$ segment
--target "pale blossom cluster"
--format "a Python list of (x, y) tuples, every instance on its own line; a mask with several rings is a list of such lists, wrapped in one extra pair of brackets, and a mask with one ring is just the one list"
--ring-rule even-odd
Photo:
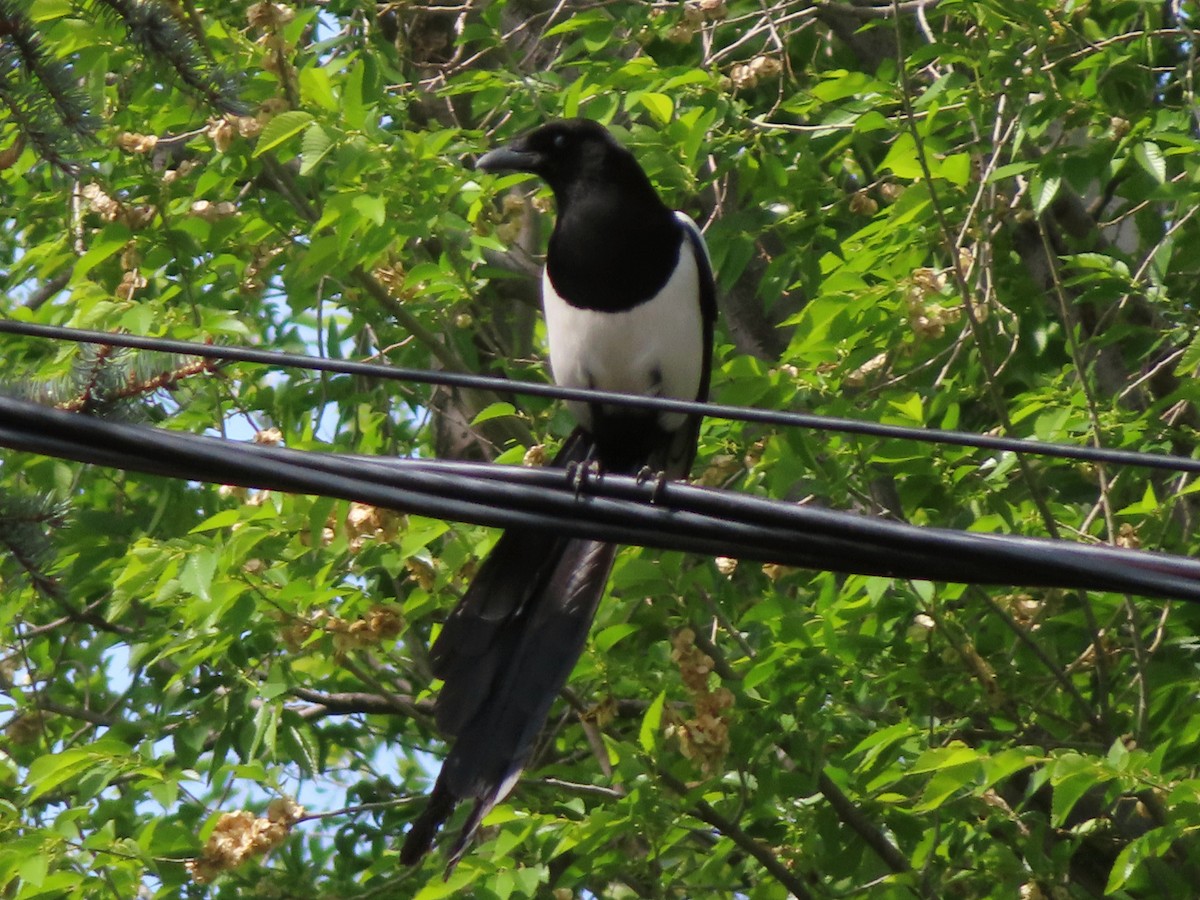
[(222, 873), (232, 870), (248, 860), (261, 856), (283, 843), (293, 826), (304, 815), (305, 809), (290, 798), (281, 798), (270, 801), (265, 818), (244, 810), (222, 814), (206, 843), (202, 856), (187, 861), (186, 866), (194, 881), (200, 884), (209, 883)]

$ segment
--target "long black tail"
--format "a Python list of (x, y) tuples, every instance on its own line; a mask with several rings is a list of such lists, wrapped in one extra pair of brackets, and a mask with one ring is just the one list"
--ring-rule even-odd
[[(430, 848), (438, 830), (460, 801), (474, 800), (472, 812), (453, 845), (447, 871), (457, 863), (483, 816), (512, 789), (530, 756), (543, 723), (581, 653), (617, 550), (615, 545), (530, 530), (510, 529), (501, 536), (432, 647), (433, 673), (445, 682), (438, 697), (436, 719), (440, 730), (453, 741), (425, 810), (411, 826), (399, 858), (406, 864), (416, 863)], [(554, 460), (556, 467), (586, 460), (590, 441), (578, 428)]]

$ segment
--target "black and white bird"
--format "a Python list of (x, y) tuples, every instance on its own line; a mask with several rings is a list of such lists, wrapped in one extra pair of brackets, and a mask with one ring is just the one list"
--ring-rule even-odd
[[(713, 277), (703, 237), (692, 219), (665, 206), (633, 155), (597, 122), (578, 119), (550, 122), (509, 145), (486, 153), (475, 164), (484, 171), (523, 171), (543, 178), (554, 194), (558, 212), (547, 250), (542, 292), (553, 380), (562, 386), (703, 401), (708, 396), (716, 303)], [(509, 530), (502, 535), (443, 629), (431, 652), (434, 674), (445, 681), (436, 703), (436, 724), (453, 742), (425, 809), (410, 828), (400, 860), (412, 865), (428, 851), (438, 829), (461, 800), (475, 803), (450, 852), (450, 868), (458, 861), (483, 816), (512, 789), (529, 759), (549, 710), (579, 657), (615, 556), (615, 545), (532, 530)], [(556, 467), (595, 463), (605, 472), (637, 475), (648, 469), (674, 479), (687, 477), (695, 452), (700, 417), (571, 402), (578, 425), (554, 460)]]

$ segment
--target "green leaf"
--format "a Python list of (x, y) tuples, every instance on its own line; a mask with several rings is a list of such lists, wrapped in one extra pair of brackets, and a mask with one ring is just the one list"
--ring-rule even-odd
[(338, 108), (338, 103), (334, 92), (332, 79), (329, 72), (326, 68), (318, 66), (304, 66), (299, 73), (299, 81), (302, 103), (308, 104), (317, 106), (329, 112), (336, 112)]
[(879, 169), (889, 169), (896, 176), (903, 179), (916, 180), (924, 178), (924, 171), (919, 161), (917, 146), (911, 134), (905, 132), (898, 135), (879, 165)]
[(1044, 177), (1036, 175), (1031, 179), (1030, 188), (1030, 196), (1035, 214), (1040, 215), (1046, 210), (1056, 197), (1061, 186), (1061, 177), (1057, 176)]
[(1145, 141), (1136, 145), (1134, 149), (1134, 157), (1142, 168), (1159, 184), (1164, 184), (1167, 179), (1167, 174), (1165, 160), (1162, 150), (1156, 143)]
[(218, 530), (229, 527), (242, 521), (244, 516), (244, 509), (239, 508), (235, 509), (226, 509), (214, 514), (192, 528), (190, 532), (194, 534), (209, 531)]
[(352, 201), (352, 207), (366, 219), (378, 227), (382, 227), (387, 220), (386, 199), (382, 196), (370, 194), (357, 194)]
[(989, 787), (1019, 771), (1026, 769), (1038, 763), (1040, 758), (1021, 748), (1012, 747), (1001, 751), (989, 758), (985, 758), (981, 760), (984, 776), (984, 782), (983, 787)]
[(822, 73), (822, 80), (812, 85), (809, 89), (811, 96), (825, 103), (859, 97), (884, 90), (886, 86), (867, 73), (839, 68)]
[(270, 120), (263, 129), (259, 137), (252, 155), (258, 157), (278, 147), (287, 140), (305, 129), (313, 121), (313, 117), (310, 113), (300, 110), (292, 110), (281, 113)]
[(321, 546), (324, 538), (324, 533), (332, 515), (336, 502), (333, 498), (325, 497), (318, 497), (313, 499), (308, 511), (307, 526), (309, 545), (315, 547)]
[(106, 736), (85, 747), (70, 748), (59, 753), (39, 756), (31, 763), (27, 780), (30, 790), (28, 800), (35, 800), (70, 780), (86, 773), (99, 765), (110, 769), (113, 762), (123, 762), (132, 754), (128, 745)]
[(1197, 332), (1191, 339), (1180, 357), (1179, 362), (1175, 365), (1174, 374), (1178, 377), (1195, 377), (1200, 366), (1200, 332)]
[(35, 23), (40, 23), (52, 21), (72, 15), (74, 11), (71, 0), (33, 0), (29, 7), (28, 13), (30, 20)]
[(995, 169), (990, 175), (987, 180), (990, 184), (999, 181), (1010, 178), (1037, 168), (1038, 163), (1031, 161), (1021, 161), (1000, 166)]
[(268, 757), (274, 754), (279, 716), (278, 706), (269, 702), (264, 702), (257, 709), (254, 718), (254, 731), (250, 746), (247, 751), (247, 756), (254, 757), (259, 754), (260, 748)]
[(661, 691), (651, 703), (643, 716), (639, 732), (639, 744), (646, 753), (651, 754), (655, 751), (657, 747), (665, 701), (665, 691)]
[(319, 750), (308, 731), (307, 726), (299, 727), (292, 725), (285, 725), (280, 732), (280, 743), (286, 758), (299, 765), (308, 777), (313, 777), (319, 770)]
[(82, 281), (94, 267), (125, 249), (131, 238), (131, 232), (125, 226), (115, 223), (108, 224), (93, 241), (91, 245), (75, 264), (70, 283)]
[(1168, 824), (1140, 835), (1122, 848), (1109, 872), (1109, 883), (1104, 890), (1105, 894), (1111, 894), (1124, 887), (1147, 859), (1162, 859), (1167, 856), (1183, 837), (1183, 828), (1174, 824)]
[(913, 393), (901, 400), (895, 400), (889, 401), (889, 405), (895, 410), (900, 413), (900, 417), (886, 416), (886, 420), (894, 420), (898, 418), (900, 422), (920, 426), (925, 424), (924, 404), (923, 399), (919, 394)]
[(893, 129), (893, 123), (877, 110), (870, 110), (855, 118), (853, 130), (858, 134), (866, 134), (878, 131), (889, 131)]
[(547, 38), (562, 34), (566, 34), (598, 24), (611, 25), (611, 19), (599, 10), (587, 10), (574, 15), (564, 21), (550, 27), (543, 32), (543, 37)]
[(494, 458), (493, 462), (500, 465), (517, 464), (522, 464), (524, 460), (529, 448), (521, 445), (516, 445), (510, 447)]
[(1125, 845), (1118, 854), (1112, 866), (1105, 890), (1105, 894), (1110, 894), (1121, 889), (1142, 863), (1142, 845), (1136, 840)]
[(366, 116), (367, 108), (364, 98), (364, 86), (366, 71), (365, 65), (360, 61), (354, 61), (348, 68), (341, 85), (341, 97), (346, 127), (353, 130), (360, 131), (366, 127)]
[(940, 163), (939, 174), (948, 181), (960, 187), (966, 186), (970, 179), (972, 162), (970, 154), (963, 153), (946, 156)]
[[(16, 867), (15, 873), (23, 883), (22, 887), (42, 888), (49, 871), (49, 857), (44, 853), (34, 853), (25, 857), (23, 861)], [(27, 891), (22, 890), (20, 895), (34, 896)]]
[(664, 94), (651, 92), (640, 94), (639, 101), (660, 125), (666, 125), (671, 121), (674, 110), (674, 104), (670, 97)]
[(401, 555), (406, 558), (414, 555), (449, 530), (449, 524), (443, 520), (431, 519), (419, 516), (408, 516), (407, 527), (401, 539), (400, 550)]
[(510, 403), (502, 401), (498, 401), (489, 405), (482, 410), (472, 419), (471, 424), (475, 426), (494, 419), (517, 415), (517, 409)]
[(965, 791), (977, 782), (979, 771), (977, 765), (960, 765), (938, 771), (927, 783), (922, 792), (922, 799), (913, 806), (914, 811), (930, 811), (939, 808), (954, 795)]
[(860, 768), (869, 767), (882, 752), (920, 733), (918, 729), (910, 722), (904, 721), (887, 727), (871, 734), (864, 738), (850, 751), (849, 755), (865, 754)]
[(305, 130), (301, 144), (301, 160), (300, 175), (308, 175), (333, 147), (334, 143), (332, 137), (318, 123), (313, 123)]
[(580, 101), (584, 86), (586, 82), (585, 78), (581, 77), (575, 79), (567, 89), (563, 96), (562, 105), (562, 114), (564, 118), (573, 118), (578, 117)]
[(194, 596), (202, 600), (208, 601), (212, 599), (212, 587), (217, 565), (217, 555), (215, 551), (208, 549), (197, 549), (187, 555), (184, 562), (179, 581), (181, 587)]
[(285, 674), (284, 667), (280, 665), (273, 665), (268, 673), (267, 677), (263, 683), (259, 695), (262, 700), (273, 700), (285, 694), (291, 688)]
[(443, 878), (435, 877), (427, 880), (415, 896), (414, 900), (442, 900), (447, 897), (462, 896), (462, 892), (472, 882), (474, 875), (467, 866), (460, 866)]
[(1141, 500), (1120, 509), (1115, 514), (1125, 516), (1143, 516), (1158, 512), (1161, 506), (1155, 494), (1154, 487), (1150, 480), (1146, 480), (1145, 486)]
[(622, 640), (640, 630), (638, 626), (630, 623), (621, 623), (603, 629), (595, 635), (593, 642), (597, 652), (606, 653)]
[(1052, 823), (1057, 827), (1062, 827), (1067, 821), (1076, 804), (1083, 795), (1093, 788), (1100, 784), (1094, 771), (1080, 771), (1055, 782), (1053, 786), (1052, 803)]
[(944, 747), (931, 749), (923, 753), (912, 765), (908, 771), (912, 774), (931, 772), (968, 765), (977, 765), (981, 759), (979, 751), (966, 746), (957, 740)]

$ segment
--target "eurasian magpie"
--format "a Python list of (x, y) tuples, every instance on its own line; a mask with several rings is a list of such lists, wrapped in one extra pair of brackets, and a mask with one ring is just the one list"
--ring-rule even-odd
[[(484, 154), (475, 165), (485, 171), (523, 171), (539, 176), (552, 188), (558, 212), (548, 246), (542, 288), (552, 374), (558, 385), (702, 401), (708, 396), (716, 299), (710, 263), (702, 235), (692, 220), (664, 205), (634, 156), (597, 122), (577, 119), (550, 122), (511, 144)], [(474, 800), (474, 807), (451, 850), (448, 871), (456, 864), (483, 816), (512, 789), (533, 751), (539, 731), (581, 652), (616, 553), (615, 545), (537, 531), (509, 529), (501, 536), (430, 650), (433, 673), (444, 681), (436, 705), (436, 725), (454, 741), (423, 813), (412, 824), (400, 856), (403, 863), (414, 864), (429, 850), (437, 830), (461, 800)], [(632, 474), (652, 471), (673, 478), (686, 478), (694, 458), (700, 417), (625, 409), (583, 402), (568, 404), (579, 423), (552, 463), (561, 467), (597, 464), (605, 472)]]

